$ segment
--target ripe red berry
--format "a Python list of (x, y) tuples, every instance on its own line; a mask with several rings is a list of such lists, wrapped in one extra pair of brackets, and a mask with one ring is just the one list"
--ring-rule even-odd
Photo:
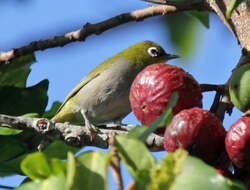
[(165, 131), (164, 138), (164, 147), (166, 151), (172, 152), (179, 148), (188, 150), (191, 155), (196, 156), (200, 158), (209, 163), (210, 163), (219, 157), (220, 153), (224, 146), (225, 132), (221, 122), (215, 115), (208, 111), (196, 107), (194, 108), (186, 109), (180, 112), (174, 116), (171, 122), (167, 127)]
[(179, 97), (177, 104), (173, 109), (173, 115), (184, 109), (194, 107), (202, 107), (202, 96), (200, 87), (197, 81), (189, 74), (182, 69), (178, 67), (165, 64), (154, 64), (147, 67), (139, 73), (133, 82), (130, 91), (130, 95), (129, 97), (132, 109), (136, 117), (142, 124), (149, 125), (163, 112), (167, 105), (173, 92), (177, 90)]
[(231, 126), (227, 133), (225, 141), (225, 144), (226, 150), (229, 156), (232, 161), (237, 167), (246, 169), (250, 170), (250, 158), (249, 160), (250, 154), (250, 117), (243, 117), (233, 124)]

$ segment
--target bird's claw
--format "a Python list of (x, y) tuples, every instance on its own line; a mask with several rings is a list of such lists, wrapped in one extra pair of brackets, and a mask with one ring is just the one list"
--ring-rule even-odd
[(91, 125), (86, 125), (87, 133), (90, 137), (90, 141), (92, 142), (96, 133), (98, 132), (98, 130), (94, 125), (90, 124)]
[(81, 111), (82, 115), (85, 121), (85, 125), (87, 130), (87, 134), (90, 136), (90, 140), (92, 143), (95, 134), (99, 131), (98, 130), (93, 124), (91, 124), (86, 115), (86, 111), (82, 110)]

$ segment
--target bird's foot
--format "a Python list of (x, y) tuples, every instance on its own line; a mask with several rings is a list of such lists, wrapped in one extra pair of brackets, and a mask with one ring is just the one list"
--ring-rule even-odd
[(98, 132), (98, 129), (92, 124), (90, 122), (86, 115), (86, 111), (82, 110), (81, 109), (81, 113), (84, 119), (86, 128), (87, 129), (87, 133), (90, 137), (90, 141), (92, 142), (96, 133)]
[(90, 141), (92, 142), (96, 133), (99, 131), (96, 127), (97, 126), (93, 126), (95, 125), (89, 123), (89, 125), (87, 124), (85, 125), (87, 130), (87, 133), (90, 137)]

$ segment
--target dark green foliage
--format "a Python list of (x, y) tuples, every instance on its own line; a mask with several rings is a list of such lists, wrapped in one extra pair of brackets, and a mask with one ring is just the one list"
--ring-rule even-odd
[(1, 101), (0, 108), (0, 114), (18, 115), (22, 115), (28, 113), (38, 113), (40, 114), (44, 112), (47, 105), (48, 99), (47, 93), (48, 87), (48, 80), (44, 80), (37, 84), (31, 87), (26, 87), (27, 78), (31, 70), (30, 67), (35, 61), (35, 57), (33, 53), (32, 55), (23, 56), (13, 60), (9, 63), (0, 65), (0, 97)]
[(9, 63), (5, 64), (0, 64), (0, 86), (9, 86), (22, 87), (26, 87), (26, 81), (31, 70), (30, 67), (36, 60), (34, 54), (30, 54), (32, 55), (23, 56), (19, 58), (13, 60)]
[[(31, 117), (38, 116), (44, 112), (47, 105), (48, 99), (47, 93), (48, 87), (48, 80), (44, 80), (37, 84), (31, 87), (26, 87), (26, 82), (29, 74), (31, 70), (30, 67), (35, 61), (34, 53), (26, 56), (20, 57), (11, 61), (10, 63), (2, 64), (0, 66), (0, 97), (1, 101), (0, 106), (0, 114), (6, 114), (19, 116), (22, 115)], [(0, 153), (0, 176), (4, 176), (16, 174), (23, 174), (20, 168), (20, 164), (27, 154), (31, 152), (36, 150), (38, 144), (35, 140), (37, 141), (37, 137), (31, 131), (27, 131), (24, 133), (20, 130), (11, 129), (0, 127)]]
[(3, 100), (0, 105), (0, 113), (2, 114), (17, 115), (22, 115), (26, 113), (39, 113), (39, 114), (43, 113), (47, 105), (48, 99), (47, 93), (48, 85), (48, 80), (44, 80), (34, 86), (26, 88), (21, 88), (13, 86), (0, 86), (0, 99)]
[(167, 15), (164, 19), (164, 23), (166, 24), (167, 28), (171, 41), (173, 44), (177, 49), (178, 50), (181, 57), (187, 57), (193, 53), (195, 49), (198, 37), (198, 21), (204, 26), (209, 29), (209, 13), (205, 11), (186, 11), (188, 12), (174, 14), (172, 15)]
[(40, 152), (31, 154), (24, 159), (21, 165), (23, 172), (33, 181), (25, 183), (17, 189), (20, 190), (38, 188), (41, 190), (54, 189), (70, 189), (79, 190), (83, 188), (87, 190), (98, 189), (102, 190), (108, 189), (107, 177), (107, 173), (108, 165), (110, 164), (111, 156), (109, 153), (93, 152), (86, 152), (77, 156), (75, 159), (74, 156), (70, 151), (68, 154), (68, 160), (65, 162), (59, 160), (55, 158), (50, 158), (45, 154)]

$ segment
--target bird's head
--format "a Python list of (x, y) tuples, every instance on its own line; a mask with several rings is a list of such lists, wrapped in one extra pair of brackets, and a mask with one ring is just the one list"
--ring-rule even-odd
[(162, 47), (156, 43), (151, 41), (144, 41), (135, 44), (126, 49), (119, 53), (121, 57), (122, 56), (125, 57), (137, 65), (141, 68), (143, 68), (149, 65), (157, 63), (162, 63), (167, 61), (171, 59), (178, 58), (179, 56), (166, 53)]

